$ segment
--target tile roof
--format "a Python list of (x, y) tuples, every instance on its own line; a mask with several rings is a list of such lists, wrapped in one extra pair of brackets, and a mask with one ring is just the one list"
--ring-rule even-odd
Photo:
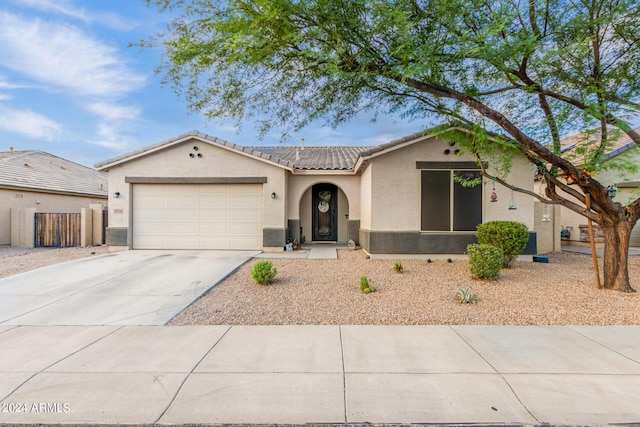
[(353, 170), (362, 153), (366, 152), (372, 148), (367, 146), (307, 146), (303, 148), (299, 147), (269, 146), (261, 147), (247, 147), (261, 153), (269, 155), (282, 161), (291, 164), (293, 168), (300, 170)]
[(278, 146), (242, 146), (196, 131), (192, 131), (96, 164), (95, 167), (99, 170), (107, 170), (111, 167), (182, 142), (190, 138), (195, 138), (235, 151), (243, 153), (295, 170), (353, 170), (356, 166), (359, 159), (381, 153), (386, 150), (402, 144), (411, 142), (426, 136), (435, 136), (431, 132), (434, 128), (409, 135), (378, 146), (308, 146), (304, 147)]
[[(581, 133), (561, 140), (561, 144), (563, 148), (563, 157), (568, 159), (575, 163), (581, 164), (584, 160), (585, 154), (581, 153), (578, 153), (578, 149), (585, 146), (590, 143), (598, 142), (599, 133), (596, 133), (589, 136), (585, 133)], [(603, 160), (609, 160), (633, 148), (637, 147), (637, 145), (626, 133), (621, 133), (619, 138), (611, 142), (605, 154), (606, 158)], [(640, 126), (634, 130), (640, 133)]]
[(98, 197), (107, 197), (107, 174), (95, 170), (42, 151), (15, 151), (11, 152), (0, 152), (0, 187), (23, 188), (28, 190), (58, 193), (68, 193)]

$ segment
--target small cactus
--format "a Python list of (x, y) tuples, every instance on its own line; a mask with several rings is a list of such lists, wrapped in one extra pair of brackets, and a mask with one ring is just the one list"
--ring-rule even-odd
[(360, 281), (360, 288), (362, 292), (366, 294), (374, 292), (376, 292), (376, 288), (371, 286), (370, 285), (368, 280), (366, 276), (361, 276)]
[(399, 263), (395, 263), (394, 268), (393, 266), (394, 271), (398, 273), (402, 273), (404, 269), (402, 263), (398, 262)]

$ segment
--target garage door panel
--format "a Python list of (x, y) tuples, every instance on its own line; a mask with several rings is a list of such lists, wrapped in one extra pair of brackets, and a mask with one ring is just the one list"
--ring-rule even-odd
[(259, 232), (261, 232), (261, 227), (255, 224), (247, 223), (248, 224), (238, 223), (230, 224), (230, 234), (234, 236), (236, 235), (241, 236), (248, 236), (246, 235), (254, 236), (258, 235)]
[(230, 213), (226, 210), (199, 210), (198, 213), (198, 221), (203, 223), (210, 222), (228, 222), (232, 217)]
[(231, 208), (257, 209), (259, 207), (260, 201), (253, 198), (245, 197), (235, 197), (230, 199)]
[(246, 247), (256, 247), (253, 245), (256, 245), (261, 244), (259, 240), (250, 238), (246, 239), (235, 237), (229, 242), (229, 245), (230, 249), (242, 249)]
[(138, 202), (147, 209), (164, 209), (166, 206), (166, 196), (164, 195), (156, 196), (158, 195), (144, 195), (142, 196), (136, 196), (136, 201)]
[(243, 210), (241, 211), (237, 210), (233, 210), (230, 214), (230, 222), (257, 222), (261, 220), (259, 212)]
[(230, 232), (230, 226), (226, 223), (209, 223), (207, 224), (200, 224), (200, 233), (206, 235), (223, 236), (227, 236)]
[(137, 249), (260, 249), (262, 245), (263, 210), (262, 201), (262, 185), (248, 184), (134, 184), (133, 189), (133, 247)]
[(137, 214), (139, 216), (145, 218), (145, 223), (162, 222), (166, 222), (167, 212), (159, 208), (157, 209), (141, 209), (134, 214), (134, 221)]
[(223, 209), (227, 209), (229, 206), (229, 199), (216, 198), (212, 195), (207, 195), (207, 197), (200, 198), (200, 207), (202, 208)]

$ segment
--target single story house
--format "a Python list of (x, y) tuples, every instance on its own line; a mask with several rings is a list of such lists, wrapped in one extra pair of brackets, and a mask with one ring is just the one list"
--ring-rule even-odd
[[(131, 249), (238, 249), (281, 250), (290, 239), (300, 242), (345, 242), (352, 240), (372, 254), (464, 254), (467, 244), (475, 242), (476, 224), (491, 220), (514, 220), (524, 222), (532, 232), (525, 254), (536, 253), (532, 198), (503, 187), (495, 189), (499, 200), (492, 202), (493, 185), (489, 182), (467, 189), (454, 180), (454, 173), (471, 178), (480, 176), (479, 168), (472, 157), (461, 152), (458, 144), (440, 138), (437, 130), (416, 133), (378, 146), (290, 146), (252, 147), (238, 145), (193, 131), (97, 164), (96, 168), (109, 174), (109, 226), (107, 230), (107, 245)], [(525, 159), (515, 159), (509, 179), (513, 184), (532, 190), (533, 168)]]
[(107, 174), (45, 152), (32, 150), (26, 151), (16, 151), (12, 149), (7, 152), (0, 152), (0, 245), (11, 245), (11, 209), (34, 209), (39, 212), (48, 213), (76, 213), (92, 204), (107, 203)]

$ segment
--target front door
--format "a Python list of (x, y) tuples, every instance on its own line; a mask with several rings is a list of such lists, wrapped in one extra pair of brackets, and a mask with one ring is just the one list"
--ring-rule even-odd
[(312, 199), (312, 226), (313, 230), (312, 237), (313, 241), (337, 241), (337, 186), (329, 184), (318, 184), (313, 186), (312, 191), (313, 194)]

